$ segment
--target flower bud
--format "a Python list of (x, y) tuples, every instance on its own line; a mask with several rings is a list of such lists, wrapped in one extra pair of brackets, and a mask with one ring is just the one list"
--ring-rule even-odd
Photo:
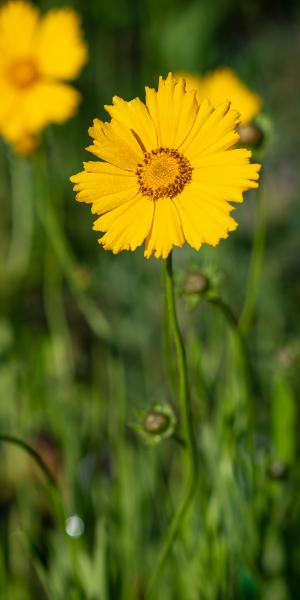
[(165, 414), (161, 412), (156, 411), (152, 411), (146, 415), (143, 425), (144, 425), (144, 429), (147, 433), (152, 434), (160, 434), (165, 433), (169, 426), (170, 422), (170, 417)]
[(207, 291), (209, 287), (210, 283), (208, 278), (204, 275), (199, 272), (195, 272), (188, 274), (184, 282), (184, 293), (189, 294), (200, 294)]
[(280, 461), (274, 461), (269, 467), (269, 476), (273, 479), (279, 480), (283, 480), (286, 479), (288, 472), (288, 466)]
[(155, 444), (166, 438), (174, 434), (176, 423), (176, 417), (172, 408), (169, 404), (163, 404), (155, 403), (147, 413), (140, 415), (140, 420), (133, 427), (141, 436), (147, 444)]
[(240, 137), (240, 144), (243, 146), (248, 146), (254, 148), (258, 148), (262, 144), (263, 138), (263, 131), (256, 125), (252, 123), (250, 123), (239, 126), (238, 130)]

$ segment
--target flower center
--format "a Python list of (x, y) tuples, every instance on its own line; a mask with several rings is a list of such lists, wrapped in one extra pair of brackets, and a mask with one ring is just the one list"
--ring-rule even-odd
[(38, 70), (33, 60), (27, 59), (25, 60), (19, 60), (14, 62), (10, 65), (8, 74), (10, 80), (12, 84), (19, 88), (24, 88), (28, 87), (38, 80), (39, 76)]
[(172, 198), (181, 193), (187, 183), (191, 182), (192, 176), (192, 168), (189, 161), (181, 154), (176, 150), (162, 147), (150, 152), (145, 152), (143, 163), (139, 164), (136, 173), (140, 190), (143, 195), (148, 197), (154, 201), (162, 197), (168, 197)]

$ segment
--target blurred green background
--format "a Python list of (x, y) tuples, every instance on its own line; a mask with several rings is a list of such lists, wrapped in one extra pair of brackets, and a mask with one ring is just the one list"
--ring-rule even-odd
[[(211, 600), (232, 599), (295, 600), (299, 596), (300, 524), (298, 441), (300, 263), (299, 258), (300, 4), (291, 0), (159, 0), (84, 0), (70, 3), (81, 13), (90, 56), (77, 85), (83, 95), (79, 114), (63, 126), (48, 127), (43, 139), (44, 155), (31, 159), (17, 157), (1, 140), (0, 151), (0, 432), (21, 437), (41, 454), (59, 482), (66, 510), (63, 518), (42, 475), (22, 450), (0, 441), (0, 597), (6, 600), (75, 600), (142, 599), (173, 510), (180, 496), (182, 450), (172, 438), (150, 446), (135, 432), (135, 424), (154, 402), (170, 403), (176, 412), (176, 387), (170, 385), (168, 375), (174, 372), (174, 352), (164, 361), (162, 264), (156, 259), (145, 261), (141, 250), (114, 256), (98, 247), (88, 207), (75, 203), (69, 178), (87, 158), (88, 128), (94, 117), (104, 118), (104, 107), (115, 94), (127, 99), (143, 95), (144, 85), (156, 85), (159, 75), (178, 70), (202, 73), (226, 63), (263, 98), (263, 123), (267, 130), (263, 160), (263, 185), (266, 208), (266, 246), (255, 319), (246, 339), (252, 373), (251, 401), (253, 421), (246, 416), (248, 397), (236, 345), (223, 314), (207, 302), (179, 301), (180, 321), (188, 352), (195, 428), (199, 450), (201, 475), (196, 498), (157, 590), (157, 600)], [(217, 248), (203, 248), (198, 254), (187, 247), (174, 253), (179, 288), (186, 273), (197, 270), (217, 281), (220, 293), (237, 317), (242, 310), (256, 221), (256, 196), (250, 193), (235, 213), (241, 227)], [(43, 11), (66, 3), (47, 1), (37, 2)], [(254, 447), (249, 450), (249, 437), (254, 435)]]

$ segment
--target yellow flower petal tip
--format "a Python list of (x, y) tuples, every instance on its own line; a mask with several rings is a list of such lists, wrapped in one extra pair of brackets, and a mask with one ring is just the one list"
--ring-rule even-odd
[(134, 250), (144, 243), (144, 255), (147, 259), (151, 256), (166, 258), (174, 246), (181, 247), (186, 242), (198, 251), (204, 243), (215, 246), (232, 231), (236, 229), (237, 223), (230, 215), (234, 207), (230, 202), (243, 202), (243, 192), (258, 185), (260, 165), (250, 163), (251, 151), (233, 146), (240, 140), (237, 131), (239, 123), (239, 113), (230, 107), (230, 102), (226, 101), (215, 107), (207, 100), (199, 101), (195, 93), (187, 88), (184, 80), (169, 74), (165, 80), (160, 76), (158, 90), (146, 88), (146, 103), (136, 98), (128, 102), (114, 96), (112, 105), (106, 107), (111, 117), (110, 124), (95, 119), (89, 132), (94, 142), (87, 148), (98, 160), (85, 162), (83, 171), (71, 177), (77, 201), (91, 204), (91, 211), (98, 216), (93, 229), (103, 234), (99, 241), (104, 248), (116, 254), (123, 250)]
[(216, 106), (228, 98), (231, 102), (232, 108), (236, 110), (240, 113), (241, 124), (246, 124), (250, 122), (259, 114), (262, 105), (262, 101), (259, 95), (248, 88), (239, 78), (231, 68), (227, 67), (221, 67), (203, 77), (186, 73), (177, 73), (176, 77), (185, 79), (187, 89), (196, 90), (198, 101), (201, 102), (204, 98), (208, 98), (213, 105)]
[(22, 0), (12, 0), (0, 7), (0, 92), (1, 96), (0, 111), (0, 134), (13, 144), (15, 148), (22, 145), (25, 139), (35, 138), (44, 127), (51, 123), (62, 123), (74, 114), (80, 101), (80, 95), (68, 82), (77, 77), (87, 58), (87, 47), (83, 39), (79, 15), (71, 8), (53, 9), (42, 16), (34, 5)]

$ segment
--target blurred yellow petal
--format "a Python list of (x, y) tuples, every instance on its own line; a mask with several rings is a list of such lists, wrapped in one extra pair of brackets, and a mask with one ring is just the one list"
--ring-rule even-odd
[(1, 129), (4, 136), (14, 143), (28, 134), (33, 134), (38, 132), (44, 127), (50, 123), (61, 123), (74, 114), (80, 100), (80, 94), (73, 88), (67, 84), (46, 82), (41, 81), (37, 83), (24, 92), (16, 97), (12, 110), (14, 110), (15, 115), (14, 119), (8, 119), (2, 124)]
[(17, 148), (21, 148), (24, 140), (29, 138), (50, 123), (62, 123), (76, 112), (80, 99), (80, 94), (70, 86), (63, 82), (78, 75), (79, 71), (86, 59), (87, 54), (80, 27), (80, 19), (73, 9), (54, 9), (41, 18), (39, 11), (30, 3), (20, 0), (13, 0), (4, 5), (0, 10), (0, 133)]
[(44, 76), (59, 79), (71, 80), (77, 77), (82, 67), (85, 63), (87, 59), (87, 47), (82, 37), (81, 28), (81, 21), (79, 15), (71, 9), (67, 8), (65, 9), (52, 9), (43, 17), (40, 23), (36, 39), (35, 50), (35, 55), (40, 73)]
[(198, 101), (201, 103), (206, 97), (215, 107), (229, 99), (233, 109), (239, 112), (242, 125), (248, 123), (258, 115), (261, 109), (262, 103), (260, 96), (248, 88), (238, 77), (233, 70), (227, 67), (221, 67), (203, 77), (184, 73), (177, 73), (177, 78), (184, 77), (187, 85), (187, 89), (196, 90)]
[(40, 129), (50, 122), (55, 123), (62, 123), (73, 115), (76, 111), (81, 98), (79, 92), (69, 85), (64, 83), (41, 81), (28, 92), (26, 100), (27, 121), (29, 130), (34, 131)]
[(38, 25), (39, 15), (38, 9), (31, 4), (20, 0), (12, 0), (2, 6), (0, 10), (0, 53), (1, 57), (14, 58), (21, 56), (29, 56), (32, 52), (34, 47), (36, 30)]

